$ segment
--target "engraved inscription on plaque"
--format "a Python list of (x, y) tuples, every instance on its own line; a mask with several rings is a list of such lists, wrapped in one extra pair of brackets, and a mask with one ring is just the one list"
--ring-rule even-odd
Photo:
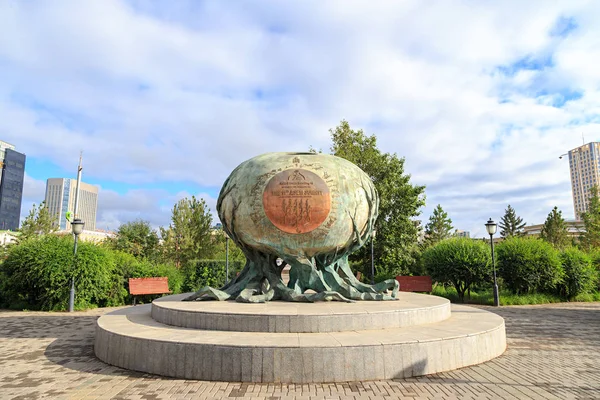
[(268, 218), (276, 227), (285, 232), (297, 234), (310, 232), (320, 226), (328, 216), (331, 208), (331, 198), (329, 188), (323, 179), (311, 171), (300, 169), (289, 169), (276, 174), (269, 181), (263, 193), (263, 207)]

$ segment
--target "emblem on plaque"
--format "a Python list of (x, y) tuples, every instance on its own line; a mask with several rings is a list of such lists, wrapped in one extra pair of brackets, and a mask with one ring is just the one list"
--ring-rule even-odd
[(266, 185), (263, 195), (263, 207), (268, 218), (277, 228), (285, 232), (294, 234), (307, 233), (317, 228), (326, 220), (331, 208), (331, 200), (329, 188), (323, 179), (313, 172), (302, 169), (288, 169), (273, 176)]

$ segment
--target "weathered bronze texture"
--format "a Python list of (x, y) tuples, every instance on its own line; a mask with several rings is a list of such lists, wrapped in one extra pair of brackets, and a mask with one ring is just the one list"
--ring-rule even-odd
[[(246, 266), (239, 275), (220, 289), (205, 287), (185, 300), (226, 299), (232, 298), (244, 302), (263, 302), (275, 299), (294, 301), (337, 300), (342, 301), (365, 300), (391, 300), (396, 298), (399, 283), (392, 279), (373, 285), (364, 284), (355, 278), (348, 263), (348, 256), (371, 239), (378, 210), (378, 195), (370, 178), (355, 165), (344, 159), (330, 155), (311, 153), (267, 153), (241, 163), (231, 174), (222, 187), (217, 204), (217, 210), (225, 231), (244, 253), (247, 259)], [(290, 265), (290, 281), (286, 287), (281, 279), (281, 271), (286, 264)], [(284, 260), (283, 265), (276, 262), (277, 258)]]

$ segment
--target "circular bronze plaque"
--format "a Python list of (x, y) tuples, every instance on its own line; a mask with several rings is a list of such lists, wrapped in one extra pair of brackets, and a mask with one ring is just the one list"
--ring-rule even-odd
[(263, 207), (268, 218), (276, 227), (285, 232), (297, 234), (309, 232), (320, 226), (325, 220), (329, 214), (331, 206), (331, 201), (329, 188), (322, 178), (310, 171), (301, 169), (291, 169), (280, 172), (270, 179), (263, 193)]

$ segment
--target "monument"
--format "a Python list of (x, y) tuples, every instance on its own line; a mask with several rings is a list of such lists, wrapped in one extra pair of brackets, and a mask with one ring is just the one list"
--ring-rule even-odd
[[(378, 212), (378, 194), (369, 176), (355, 165), (344, 159), (330, 155), (313, 153), (268, 153), (245, 161), (232, 172), (221, 189), (217, 204), (217, 210), (225, 232), (241, 248), (247, 259), (246, 266), (239, 275), (219, 290), (207, 286), (185, 300), (232, 299), (242, 302), (262, 302), (273, 300), (308, 302), (319, 300), (395, 300), (399, 284), (394, 278), (371, 286), (357, 280), (349, 267), (348, 256), (370, 239)], [(289, 284), (284, 286), (280, 272), (286, 263), (291, 266)], [(284, 264), (278, 265), (276, 259), (282, 259)], [(305, 293), (308, 289), (315, 293)]]
[[(241, 273), (221, 288), (202, 287), (198, 292), (163, 297), (148, 305), (126, 308), (101, 316), (97, 322), (94, 350), (99, 360), (127, 369), (185, 379), (229, 381), (299, 383), (357, 381), (402, 378), (441, 372), (484, 362), (502, 354), (506, 347), (504, 320), (500, 316), (484, 310), (453, 304), (441, 297), (399, 291), (397, 280), (389, 280), (373, 285), (362, 284), (349, 269), (348, 256), (371, 239), (378, 208), (378, 195), (370, 178), (352, 163), (334, 156), (310, 153), (270, 153), (253, 158), (239, 165), (225, 182), (218, 199), (217, 209), (225, 231), (243, 251), (248, 261)], [(280, 277), (284, 264), (290, 265), (290, 280), (286, 286)], [(357, 300), (400, 300), (396, 301), (361, 301)]]

